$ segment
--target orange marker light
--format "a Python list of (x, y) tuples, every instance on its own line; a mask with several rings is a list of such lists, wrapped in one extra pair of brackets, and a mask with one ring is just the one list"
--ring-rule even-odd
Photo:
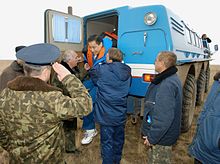
[(155, 74), (143, 74), (143, 81), (148, 82), (152, 82), (154, 78)]

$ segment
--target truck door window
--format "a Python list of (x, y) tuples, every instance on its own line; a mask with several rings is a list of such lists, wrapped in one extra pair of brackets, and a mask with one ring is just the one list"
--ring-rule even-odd
[(65, 42), (66, 35), (65, 24), (65, 17), (57, 15), (54, 15), (53, 20), (53, 25), (52, 29), (53, 33), (53, 37), (54, 41), (61, 42)]
[(79, 19), (75, 18), (70, 18), (63, 16), (54, 14), (53, 17), (53, 26), (52, 28), (53, 38), (55, 42), (63, 42), (76, 43), (80, 43), (81, 41), (81, 21), (79, 17)]
[(68, 42), (76, 43), (80, 43), (81, 41), (81, 23), (80, 19), (76, 20), (78, 19), (68, 19), (68, 30), (67, 28), (68, 32)]

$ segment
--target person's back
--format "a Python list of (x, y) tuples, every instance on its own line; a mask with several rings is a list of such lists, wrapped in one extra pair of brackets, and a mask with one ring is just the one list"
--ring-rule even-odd
[(0, 141), (0, 146), (6, 149), (10, 155), (10, 163), (64, 163), (64, 158), (63, 154), (65, 150), (64, 135), (62, 124), (62, 120), (67, 120), (76, 117), (82, 117), (92, 110), (92, 101), (87, 91), (79, 79), (72, 75), (70, 75), (70, 72), (58, 63), (53, 64), (53, 68), (58, 75), (58, 77), (67, 88), (71, 96), (64, 96), (59, 88), (47, 84), (48, 79), (49, 80), (51, 68), (50, 63), (55, 61), (60, 54), (59, 50), (55, 46), (48, 44), (38, 44), (26, 48), (16, 55), (20, 57), (28, 64), (25, 64), (24, 68), (26, 76), (20, 76), (8, 83), (8, 87), (1, 92), (0, 97), (0, 118), (3, 124), (0, 128), (0, 132), (6, 133), (6, 139)]
[(94, 105), (94, 116), (95, 120), (100, 126), (101, 150), (102, 154), (103, 163), (120, 163), (124, 141), (124, 130), (126, 118), (127, 104), (127, 98), (131, 82), (131, 71), (130, 67), (122, 63), (121, 62), (123, 58), (121, 53), (119, 49), (115, 48), (111, 48), (108, 52), (106, 59), (107, 63), (98, 65), (91, 70), (90, 74), (93, 82), (97, 88), (97, 98)]
[(131, 80), (131, 71), (130, 67), (120, 62), (114, 62), (110, 63), (107, 63), (96, 66), (93, 70), (90, 71), (92, 80), (97, 87), (98, 87), (97, 92), (97, 97), (94, 108), (95, 108), (95, 119), (98, 123), (105, 125), (118, 125), (124, 123), (126, 118), (127, 105), (127, 96), (129, 91)]
[[(57, 88), (50, 87), (45, 84), (41, 81), (37, 79), (33, 79), (25, 77), (20, 77), (10, 82), (8, 88), (4, 90), (1, 95), (1, 102), (5, 102), (4, 106), (2, 107), (3, 111), (0, 115), (5, 118), (3, 119), (4, 125), (7, 131), (10, 131), (10, 148), (5, 147), (10, 153), (13, 161), (36, 163), (55, 161), (60, 162), (55, 159), (47, 159), (48, 155), (49, 157), (53, 154), (59, 159), (64, 147), (60, 148), (60, 145), (64, 145), (63, 135), (62, 128), (62, 124), (60, 120), (61, 113), (56, 113), (58, 105), (57, 98), (62, 96), (62, 92)], [(32, 84), (30, 86), (30, 80)], [(44, 153), (45, 150), (48, 153)], [(19, 159), (13, 159), (14, 157)], [(42, 91), (42, 86), (44, 88)]]

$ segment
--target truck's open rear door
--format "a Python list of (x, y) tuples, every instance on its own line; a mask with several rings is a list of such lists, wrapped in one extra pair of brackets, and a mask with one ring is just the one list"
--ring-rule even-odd
[(83, 19), (77, 16), (56, 11), (49, 9), (45, 11), (45, 19), (44, 17), (45, 25), (45, 43), (50, 43), (55, 45), (59, 47), (61, 51), (64, 51), (68, 49), (72, 49), (78, 52), (82, 50), (83, 46)]

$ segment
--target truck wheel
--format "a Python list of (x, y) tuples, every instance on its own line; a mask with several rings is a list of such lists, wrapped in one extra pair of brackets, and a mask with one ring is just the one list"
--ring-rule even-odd
[(197, 94), (196, 101), (196, 105), (201, 105), (203, 103), (205, 90), (206, 80), (206, 75), (204, 70), (201, 70), (197, 83)]
[(182, 114), (181, 131), (183, 132), (187, 132), (189, 129), (191, 125), (193, 118), (195, 106), (196, 96), (196, 89), (195, 76), (190, 74), (188, 74), (187, 77), (183, 90), (183, 99), (182, 110)]
[(205, 93), (207, 93), (209, 89), (210, 73), (210, 67), (208, 67), (208, 69), (206, 71), (206, 76), (205, 89)]

